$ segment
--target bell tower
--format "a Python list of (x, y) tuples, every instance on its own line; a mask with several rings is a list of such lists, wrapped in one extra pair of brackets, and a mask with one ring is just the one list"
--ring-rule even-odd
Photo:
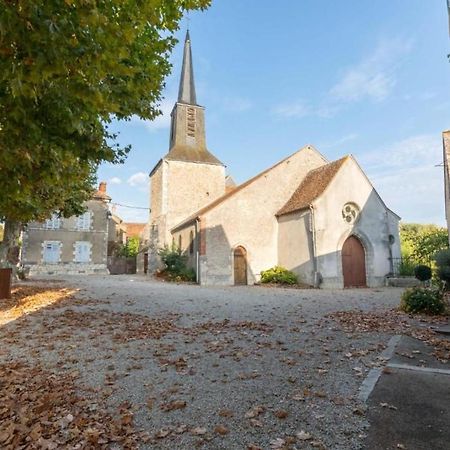
[[(170, 245), (172, 241), (170, 230), (203, 207), (225, 194), (225, 166), (207, 149), (205, 129), (205, 108), (197, 103), (195, 87), (190, 34), (187, 30), (184, 43), (182, 68), (179, 87), (178, 98), (171, 112), (171, 121), (169, 145), (169, 151), (156, 165), (150, 173), (151, 196), (150, 201), (151, 208), (150, 219), (150, 240), (154, 255), (165, 245)], [(152, 265), (152, 257), (148, 265)]]

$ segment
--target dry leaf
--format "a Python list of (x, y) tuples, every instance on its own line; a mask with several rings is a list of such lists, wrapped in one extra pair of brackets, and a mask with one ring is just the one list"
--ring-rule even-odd
[(220, 435), (225, 435), (229, 433), (229, 429), (226, 427), (222, 425), (217, 425), (214, 430), (214, 432)]
[(280, 419), (284, 419), (288, 416), (288, 412), (285, 410), (278, 410), (274, 412), (274, 414), (275, 416)]

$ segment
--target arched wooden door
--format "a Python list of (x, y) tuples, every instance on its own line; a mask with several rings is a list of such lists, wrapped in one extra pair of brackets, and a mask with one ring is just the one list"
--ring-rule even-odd
[(247, 253), (244, 247), (239, 246), (234, 249), (234, 285), (247, 285)]
[(342, 250), (342, 266), (344, 282), (344, 287), (366, 287), (365, 251), (359, 239), (354, 236), (350, 236), (344, 243)]

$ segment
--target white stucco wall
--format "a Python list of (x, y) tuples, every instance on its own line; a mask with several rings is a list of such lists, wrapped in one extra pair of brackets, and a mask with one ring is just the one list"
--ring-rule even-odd
[[(394, 254), (399, 254), (398, 223), (397, 217), (387, 209), (357, 164), (352, 158), (348, 158), (322, 195), (313, 203), (316, 240), (317, 268), (323, 278), (322, 287), (343, 287), (341, 250), (346, 239), (352, 234), (357, 236), (361, 241), (365, 249), (366, 257), (366, 277), (368, 286), (378, 286), (384, 284), (386, 275), (390, 272), (390, 252), (389, 235), (393, 234), (395, 242), (391, 247)], [(353, 224), (349, 224), (342, 218), (342, 210), (345, 204), (351, 202), (355, 204), (360, 208), (359, 219)]]
[(314, 284), (314, 272), (311, 225), (309, 211), (299, 211), (279, 217), (278, 222), (279, 231), (278, 234), (278, 264), (297, 274), (299, 282), (312, 285)]
[(285, 204), (299, 184), (309, 171), (326, 163), (326, 159), (311, 147), (306, 147), (269, 170), (261, 176), (245, 187), (237, 191), (225, 201), (206, 213), (202, 218), (204, 222), (206, 239), (206, 253), (200, 257), (200, 278), (201, 284), (217, 284), (228, 285), (234, 283), (233, 274), (233, 249), (240, 245), (247, 250), (248, 270), (248, 283), (252, 284), (259, 280), (261, 271), (272, 267), (278, 263), (278, 224), (275, 214)]

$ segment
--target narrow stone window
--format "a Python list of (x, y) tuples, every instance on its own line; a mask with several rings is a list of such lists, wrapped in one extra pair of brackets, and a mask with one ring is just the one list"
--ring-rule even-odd
[(182, 237), (180, 233), (178, 241), (179, 252), (180, 251), (181, 253), (182, 249)]

